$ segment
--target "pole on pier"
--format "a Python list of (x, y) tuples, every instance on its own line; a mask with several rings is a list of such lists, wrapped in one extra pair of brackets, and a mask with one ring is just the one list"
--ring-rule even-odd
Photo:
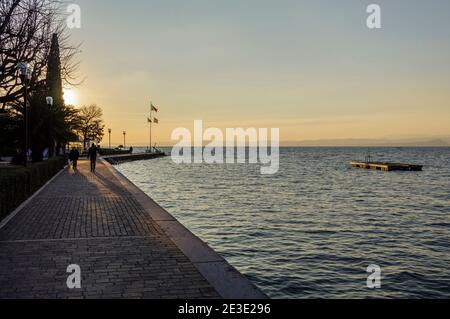
[(153, 123), (152, 116), (153, 109), (152, 106), (152, 101), (150, 104), (150, 116), (148, 120), (150, 128), (149, 137), (149, 152), (152, 153), (152, 121)]
[(150, 127), (150, 142), (149, 140), (150, 146), (149, 144), (150, 149), (149, 152), (151, 153), (153, 152), (152, 141), (152, 125), (153, 123), (158, 124), (159, 122), (157, 118), (153, 117), (152, 116), (153, 112), (157, 113), (158, 112), (158, 108), (155, 107), (151, 101), (150, 106), (150, 116), (148, 119), (148, 120)]

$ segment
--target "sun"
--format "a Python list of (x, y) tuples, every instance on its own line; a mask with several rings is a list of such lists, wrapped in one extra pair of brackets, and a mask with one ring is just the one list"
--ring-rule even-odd
[(75, 105), (77, 102), (77, 96), (76, 92), (72, 89), (67, 89), (65, 88), (63, 89), (64, 97), (65, 104), (70, 105)]

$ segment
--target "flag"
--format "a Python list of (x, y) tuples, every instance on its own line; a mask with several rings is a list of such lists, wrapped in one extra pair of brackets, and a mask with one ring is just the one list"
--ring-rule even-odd
[(155, 112), (158, 112), (158, 108), (156, 108), (152, 103), (151, 106), (151, 110)]
[(156, 124), (160, 123), (158, 122), (160, 121), (156, 118), (153, 118), (153, 122)]
[(152, 121), (149, 117), (148, 119), (147, 117), (148, 123), (152, 123)]

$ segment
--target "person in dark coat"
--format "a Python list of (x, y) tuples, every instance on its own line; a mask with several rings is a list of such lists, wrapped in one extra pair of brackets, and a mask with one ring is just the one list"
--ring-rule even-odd
[(73, 170), (77, 170), (77, 163), (80, 155), (78, 150), (74, 147), (73, 147), (69, 154), (69, 159), (71, 160), (73, 168)]
[(91, 172), (95, 173), (96, 167), (97, 154), (98, 150), (95, 144), (93, 143), (91, 147), (89, 148), (88, 153), (88, 157), (90, 160), (91, 168)]

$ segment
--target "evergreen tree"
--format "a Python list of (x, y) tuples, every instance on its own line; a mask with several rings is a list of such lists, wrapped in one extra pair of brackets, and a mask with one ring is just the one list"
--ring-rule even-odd
[[(53, 98), (53, 104), (52, 108), (55, 112), (64, 108), (65, 106), (63, 96), (63, 91), (61, 73), (61, 67), (60, 54), (59, 43), (57, 34), (53, 34), (51, 44), (48, 60), (47, 75), (47, 83), (48, 95)], [(55, 152), (55, 142), (58, 146), (62, 141), (58, 140), (56, 135), (51, 134), (48, 141), (49, 149), (50, 156), (53, 156)], [(52, 119), (51, 119), (50, 125), (54, 125), (56, 123), (52, 123)]]
[(54, 105), (57, 107), (61, 107), (64, 105), (63, 92), (62, 80), (61, 75), (61, 69), (60, 52), (58, 38), (58, 34), (53, 34), (48, 60), (47, 77), (47, 84), (49, 96), (53, 97)]

